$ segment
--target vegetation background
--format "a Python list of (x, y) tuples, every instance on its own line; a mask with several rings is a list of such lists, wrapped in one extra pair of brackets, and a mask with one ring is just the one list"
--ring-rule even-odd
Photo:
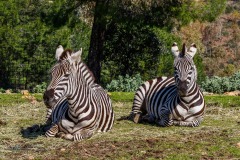
[(200, 127), (193, 128), (175, 127), (160, 128), (156, 125), (146, 124), (136, 124), (125, 119), (130, 113), (135, 89), (144, 81), (159, 76), (173, 76), (173, 58), (170, 52), (171, 45), (174, 41), (181, 45), (184, 41), (188, 46), (194, 42), (198, 47), (198, 53), (194, 59), (198, 72), (198, 82), (204, 91), (219, 93), (234, 90), (240, 90), (240, 55), (239, 51), (240, 39), (240, 1), (234, 0), (130, 0), (0, 0), (0, 92), (10, 91), (17, 92), (24, 89), (37, 93), (42, 93), (46, 88), (49, 78), (49, 70), (55, 62), (55, 49), (60, 44), (75, 51), (83, 47), (83, 59), (88, 65), (101, 85), (108, 90), (111, 97), (116, 118), (113, 130), (107, 133), (94, 135), (91, 139), (76, 143), (56, 138), (47, 139), (43, 134), (41, 127), (45, 122), (46, 107), (42, 101), (42, 94), (30, 94), (26, 91), (21, 94), (0, 94), (0, 159), (130, 159), (240, 159), (240, 142), (239, 97), (221, 95), (205, 96), (207, 107), (206, 116)]
[(170, 0), (166, 1), (160, 0), (118, 0), (114, 1), (102, 0), (17, 0), (2, 0), (0, 3), (0, 57), (1, 61), (0, 66), (0, 88), (5, 89), (11, 88), (15, 91), (23, 89), (27, 89), (33, 92), (38, 91), (38, 88), (45, 87), (49, 80), (48, 71), (55, 62), (54, 56), (56, 47), (60, 44), (67, 48), (78, 50), (81, 46), (83, 49), (83, 59), (88, 65), (93, 72), (99, 82), (106, 88), (113, 80), (117, 80), (121, 76), (128, 79), (134, 77), (143, 81), (159, 76), (173, 76), (173, 58), (170, 52), (171, 45), (175, 40), (180, 46), (184, 41), (188, 46), (193, 42), (197, 44), (198, 48), (198, 53), (194, 59), (198, 70), (198, 80), (199, 84), (206, 80), (206, 76), (211, 77), (215, 76), (226, 77), (233, 75), (239, 71), (240, 55), (239, 51), (240, 35), (239, 29), (240, 21), (240, 1), (212, 0), (208, 1)]

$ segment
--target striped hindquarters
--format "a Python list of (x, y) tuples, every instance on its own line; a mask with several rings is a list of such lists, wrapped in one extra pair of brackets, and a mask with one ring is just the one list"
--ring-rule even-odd
[(94, 91), (99, 105), (98, 104), (98, 108), (100, 112), (98, 126), (98, 131), (101, 132), (106, 132), (112, 128), (114, 120), (114, 114), (112, 106), (112, 103), (110, 98), (107, 93), (100, 85), (96, 84), (92, 85)]
[(135, 94), (132, 109), (132, 111), (130, 115), (130, 119), (137, 123), (140, 121), (141, 121), (141, 117), (147, 114), (149, 111), (150, 100), (152, 97), (157, 98), (156, 96), (157, 96), (159, 91), (165, 89), (169, 86), (173, 86), (174, 84), (174, 79), (173, 77), (169, 78), (165, 77), (158, 77), (158, 78), (151, 80), (147, 81), (138, 88)]

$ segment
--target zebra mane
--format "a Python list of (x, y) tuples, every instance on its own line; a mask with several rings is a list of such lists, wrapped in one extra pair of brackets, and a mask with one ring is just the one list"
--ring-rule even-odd
[(62, 61), (68, 58), (68, 56), (72, 55), (73, 51), (70, 49), (65, 49), (59, 58), (59, 61)]
[[(85, 63), (81, 60), (79, 63), (79, 65), (82, 64), (90, 75), (89, 79), (90, 77), (92, 79), (91, 82), (91, 83), (95, 82), (95, 77), (93, 73)], [(86, 77), (85, 76), (85, 78), (86, 78)]]
[(180, 55), (180, 57), (184, 57), (186, 52), (186, 45), (187, 44), (183, 43), (182, 51)]

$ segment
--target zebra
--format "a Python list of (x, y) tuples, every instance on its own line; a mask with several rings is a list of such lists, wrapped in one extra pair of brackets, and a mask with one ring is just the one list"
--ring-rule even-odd
[(171, 50), (175, 58), (174, 61), (174, 77), (160, 77), (147, 81), (138, 88), (135, 94), (132, 109), (129, 118), (136, 123), (138, 123), (142, 121), (146, 121), (150, 123), (155, 123), (160, 126), (164, 127), (173, 125), (180, 126), (196, 127), (199, 126), (203, 119), (205, 112), (205, 103), (203, 95), (199, 87), (196, 82), (197, 78), (197, 72), (196, 67), (193, 61), (193, 58), (197, 51), (196, 45), (192, 44), (188, 52), (184, 43), (181, 54), (178, 49), (177, 43), (174, 42)]
[[(102, 132), (106, 132), (112, 129), (114, 119), (114, 115), (111, 100), (104, 89), (99, 85), (95, 83), (91, 76), (86, 76), (88, 72), (82, 64), (81, 57), (82, 50), (77, 52), (70, 55), (68, 54), (66, 59), (63, 64), (58, 64), (58, 69), (52, 69), (52, 75), (56, 75), (58, 70), (64, 70), (61, 75), (60, 78), (52, 77), (53, 78), (48, 88), (44, 94), (44, 100), (46, 105), (51, 107), (54, 112), (60, 103), (67, 101), (68, 107), (63, 114), (60, 114), (60, 119), (53, 123), (51, 128), (46, 132), (46, 136), (52, 135), (61, 137), (68, 140), (79, 141), (83, 139), (90, 138), (97, 131)], [(66, 69), (62, 69), (67, 66), (69, 67)]]
[[(56, 87), (56, 83), (60, 80), (62, 76), (69, 72), (70, 68), (70, 65), (67, 60), (68, 57), (73, 54), (73, 51), (70, 49), (64, 49), (62, 45), (59, 45), (56, 50), (55, 57), (55, 58), (57, 61), (57, 63), (52, 67), (50, 71), (51, 75), (51, 82), (46, 90), (51, 90), (51, 88), (55, 88)], [(46, 124), (50, 124), (53, 123), (51, 119), (58, 120), (61, 115), (60, 109), (56, 110), (52, 116), (52, 106), (48, 106), (48, 102), (44, 104), (47, 106)], [(94, 83), (95, 79), (95, 78), (93, 74), (88, 68), (86, 64), (82, 62), (81, 65), (84, 71), (84, 77), (86, 78), (88, 86)], [(65, 102), (61, 102), (64, 104), (60, 104), (56, 105), (59, 106), (56, 108), (61, 108), (65, 112), (68, 104)], [(45, 100), (47, 100), (45, 93), (43, 97), (45, 103)], [(82, 52), (82, 49), (79, 51)]]

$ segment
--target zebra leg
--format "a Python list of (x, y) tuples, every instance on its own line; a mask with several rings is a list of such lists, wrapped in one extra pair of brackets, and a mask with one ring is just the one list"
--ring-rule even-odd
[(140, 123), (142, 119), (142, 113), (140, 112), (135, 113), (131, 112), (130, 117), (129, 115), (128, 119), (131, 120), (135, 123)]
[(58, 125), (56, 124), (54, 124), (50, 129), (45, 132), (45, 136), (48, 137), (52, 137), (56, 136), (56, 135), (59, 131)]
[(134, 114), (133, 118), (133, 122), (136, 123), (137, 123), (141, 122), (142, 118), (141, 113), (137, 113), (135, 114)]
[(200, 122), (204, 119), (201, 117), (196, 118), (195, 120), (191, 121), (179, 121), (175, 120), (173, 121), (173, 125), (178, 126), (193, 127), (197, 127), (202, 123)]
[(156, 118), (151, 114), (147, 114), (144, 116), (142, 116), (142, 121), (150, 123), (154, 123)]
[(79, 133), (77, 133), (73, 135), (68, 133), (69, 134), (62, 133), (64, 132), (59, 132), (57, 135), (61, 138), (72, 141), (80, 141), (84, 139), (88, 139), (88, 138), (92, 137), (93, 133), (93, 131), (89, 130), (83, 130)]
[(73, 141), (82, 141), (80, 140), (91, 138), (94, 132), (94, 131), (89, 129), (85, 129), (80, 132), (81, 133), (76, 133), (73, 137)]
[(172, 126), (173, 125), (172, 114), (171, 115), (169, 111), (165, 111), (161, 114), (160, 118), (161, 117), (158, 121), (157, 119), (156, 122), (159, 126), (163, 127)]
[(67, 140), (73, 141), (74, 140), (74, 136), (71, 134), (65, 134), (63, 135), (65, 136), (61, 137)]

